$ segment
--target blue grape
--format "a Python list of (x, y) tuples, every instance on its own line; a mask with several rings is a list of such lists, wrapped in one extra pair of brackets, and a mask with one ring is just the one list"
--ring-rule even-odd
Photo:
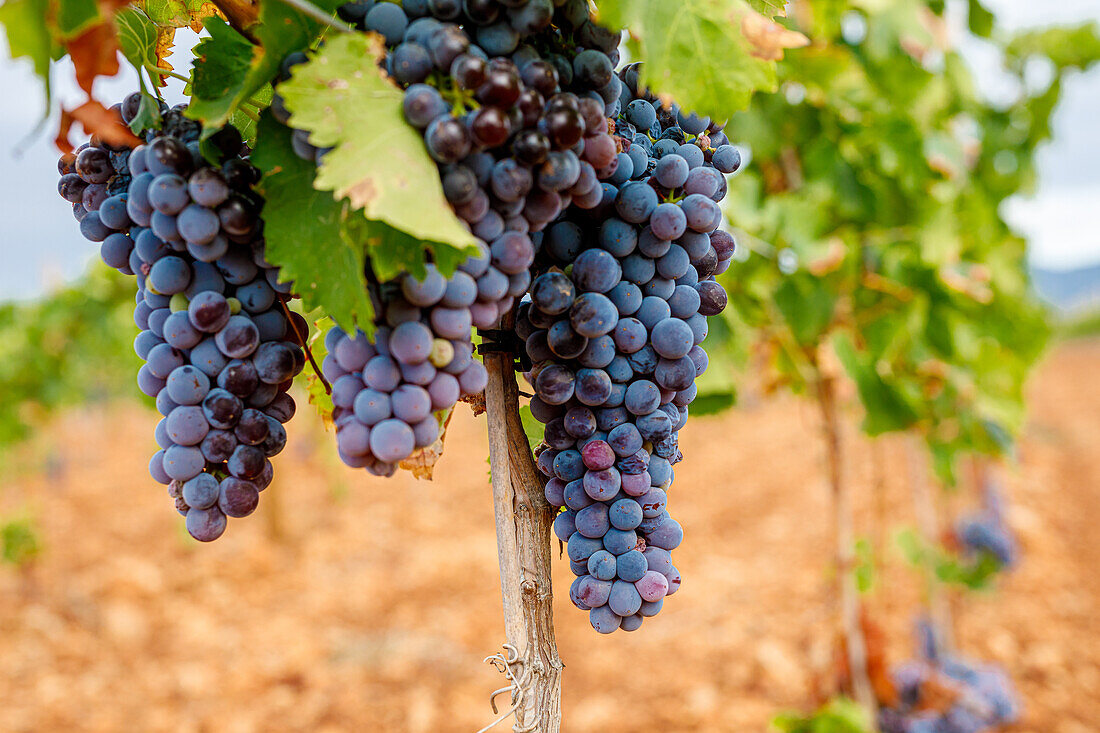
[(616, 356), (616, 348), (613, 338), (609, 335), (602, 335), (589, 340), (588, 344), (577, 360), (585, 367), (602, 369), (610, 364)]
[(227, 525), (226, 517), (218, 508), (213, 506), (203, 509), (193, 507), (189, 509), (186, 515), (185, 524), (188, 533), (195, 539), (202, 542), (211, 542), (223, 534)]
[(187, 481), (200, 474), (205, 466), (205, 459), (198, 447), (174, 445), (164, 451), (162, 459), (164, 473), (173, 480), (182, 481)]
[(677, 153), (671, 153), (661, 157), (653, 171), (653, 178), (662, 186), (669, 189), (677, 189), (682, 187), (686, 182), (690, 171), (690, 167), (687, 161)]
[(715, 150), (712, 159), (712, 163), (716, 169), (722, 173), (729, 174), (733, 173), (740, 167), (741, 161), (740, 151), (735, 147), (731, 145), (722, 145)]
[(195, 405), (200, 403), (209, 391), (210, 385), (208, 376), (196, 367), (192, 365), (184, 365), (172, 370), (166, 381), (166, 386), (169, 395), (174, 402), (180, 405)]
[(156, 212), (167, 215), (175, 215), (182, 211), (190, 202), (186, 180), (174, 173), (164, 173), (156, 177), (149, 186), (148, 193), (148, 203)]
[(588, 558), (587, 569), (590, 574), (598, 580), (609, 581), (616, 579), (617, 564), (615, 556), (605, 550), (601, 549)]
[(227, 517), (240, 518), (250, 515), (256, 509), (259, 499), (259, 493), (255, 485), (250, 481), (230, 476), (222, 480), (219, 488), (218, 507)]
[(559, 272), (547, 272), (534, 279), (530, 290), (533, 304), (544, 313), (554, 315), (567, 311), (573, 303), (576, 293), (572, 281), (566, 276)]
[(252, 354), (259, 345), (259, 332), (252, 320), (245, 316), (232, 316), (215, 336), (215, 342), (220, 351), (229, 358), (238, 359), (244, 358)]
[(663, 358), (671, 360), (677, 360), (687, 355), (694, 345), (693, 334), (687, 323), (677, 318), (667, 318), (657, 323), (652, 329), (651, 339), (654, 350)]
[(628, 122), (641, 130), (647, 130), (657, 121), (657, 115), (653, 105), (643, 99), (637, 99), (629, 103), (625, 111), (625, 116)]
[(612, 337), (619, 352), (628, 355), (639, 351), (647, 344), (648, 336), (645, 325), (635, 317), (627, 317), (619, 320), (612, 331)]
[(148, 283), (158, 294), (169, 295), (182, 292), (186, 289), (191, 279), (191, 269), (187, 262), (176, 256), (165, 256), (155, 262), (149, 272)]
[(575, 332), (587, 338), (595, 338), (610, 333), (615, 328), (618, 321), (618, 310), (613, 302), (603, 294), (596, 292), (585, 292), (575, 299), (569, 311), (570, 324)]
[(605, 504), (597, 502), (577, 512), (575, 519), (576, 530), (585, 537), (594, 538), (602, 538), (611, 526), (609, 520), (609, 510)]
[(633, 584), (622, 580), (613, 582), (607, 606), (619, 616), (630, 616), (636, 613), (640, 609), (642, 601), (641, 597)]
[(179, 406), (172, 410), (166, 419), (166, 428), (168, 436), (176, 445), (193, 446), (201, 443), (210, 429), (210, 425), (203, 414), (203, 409), (197, 406)]
[(658, 204), (658, 198), (656, 192), (647, 184), (640, 182), (631, 182), (624, 185), (620, 190), (616, 199), (616, 210), (621, 218), (628, 222), (637, 224), (647, 221)]
[(568, 539), (567, 544), (567, 553), (570, 559), (576, 562), (586, 562), (591, 555), (597, 551), (603, 549), (602, 540), (585, 537), (578, 532), (574, 532)]
[(614, 256), (605, 250), (595, 249), (589, 249), (580, 254), (573, 263), (572, 278), (579, 290), (600, 293), (605, 293), (613, 288), (620, 280), (622, 276), (622, 268)]
[(217, 503), (219, 496), (219, 482), (214, 476), (208, 473), (202, 473), (183, 484), (182, 489), (182, 497), (186, 504), (193, 509), (207, 509)]
[(173, 370), (184, 365), (185, 361), (185, 353), (167, 343), (162, 342), (153, 347), (148, 353), (146, 358), (148, 371), (154, 376), (163, 379), (167, 379)]
[(609, 606), (605, 605), (597, 608), (592, 608), (589, 612), (589, 618), (591, 626), (598, 632), (604, 634), (608, 634), (613, 632), (620, 627), (623, 619), (614, 612)]
[(408, 457), (415, 448), (415, 437), (410, 426), (400, 420), (390, 418), (382, 421), (371, 428), (370, 443), (372, 453), (381, 460), (390, 463), (395, 463)]
[(367, 13), (365, 19), (365, 25), (368, 30), (377, 32), (383, 36), (387, 44), (394, 45), (401, 41), (408, 26), (408, 18), (400, 6), (390, 3), (377, 3)]

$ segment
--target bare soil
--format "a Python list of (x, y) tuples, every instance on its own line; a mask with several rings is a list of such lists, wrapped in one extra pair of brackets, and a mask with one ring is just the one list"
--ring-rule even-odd
[[(460, 407), (433, 484), (402, 476), (382, 481), (342, 466), (309, 406), (289, 426), (291, 440), (256, 516), (231, 522), (225, 537), (208, 546), (189, 541), (164, 489), (145, 477), (156, 416), (132, 404), (70, 412), (42, 432), (0, 479), (0, 516), (32, 516), (44, 548), (31, 568), (0, 567), (0, 731), (219, 731), (371, 731), (472, 733), (493, 720), (487, 694), (504, 683), (484, 659), (504, 641), (483, 421)], [(688, 532), (674, 559), (684, 579), (682, 590), (636, 633), (599, 637), (566, 598), (571, 575), (564, 557), (554, 565), (559, 649), (564, 662), (565, 732), (764, 731), (777, 710), (808, 707), (829, 684), (832, 601), (830, 502), (823, 475), (817, 414), (809, 404), (791, 398), (760, 401), (723, 417), (691, 420), (681, 437), (686, 461), (679, 465), (670, 508)], [(992, 592), (954, 601), (959, 646), (967, 656), (1005, 664), (1025, 698), (1025, 720), (1011, 730), (1038, 733), (1091, 733), (1100, 728), (1100, 342), (1078, 342), (1060, 347), (1040, 369), (1031, 387), (1032, 415), (1016, 466), (1006, 470), (1012, 521), (1023, 545), (1024, 563)], [(885, 631), (892, 662), (908, 657), (921, 596), (918, 577), (902, 560), (892, 537), (915, 522), (910, 496), (910, 448), (901, 438), (871, 443), (857, 437), (852, 420), (847, 445), (860, 508), (859, 531), (880, 549), (881, 570), (869, 614)]]

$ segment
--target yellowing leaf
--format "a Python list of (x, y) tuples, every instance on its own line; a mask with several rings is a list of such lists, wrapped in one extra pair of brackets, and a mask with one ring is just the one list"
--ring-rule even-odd
[(436, 163), (428, 156), (419, 132), (405, 121), (403, 114), (403, 94), (375, 65), (383, 50), (377, 35), (348, 34), (329, 39), (321, 51), (307, 63), (295, 67), (292, 78), (278, 87), (291, 114), (290, 126), (310, 131), (310, 142), (319, 147), (333, 149), (324, 156), (315, 184), (318, 189), (333, 191), (338, 199), (347, 198), (355, 208), (361, 208), (367, 219), (382, 221), (413, 237), (462, 249), (475, 244), (475, 238), (465, 229), (445, 200)]
[[(773, 91), (777, 88), (775, 63), (758, 55), (769, 45), (746, 38), (742, 20), (751, 15), (766, 21), (756, 9), (774, 12), (778, 3), (763, 4), (757, 0), (752, 4), (741, 0), (598, 0), (598, 19), (610, 27), (625, 28), (629, 33), (628, 45), (632, 58), (644, 62), (641, 71), (642, 83), (661, 98), (672, 98), (683, 108), (721, 120), (746, 107), (754, 91)], [(749, 22), (750, 30), (760, 35), (763, 31)], [(791, 44), (793, 38), (780, 40)]]
[(173, 70), (172, 66), (166, 59), (171, 53), (174, 43), (174, 37), (176, 29), (168, 27), (158, 27), (156, 43), (154, 49), (154, 54), (157, 67), (169, 71)]
[(142, 9), (158, 26), (172, 28), (189, 27), (197, 33), (203, 29), (203, 19), (214, 16), (224, 17), (214, 4), (205, 0), (145, 0), (134, 4)]

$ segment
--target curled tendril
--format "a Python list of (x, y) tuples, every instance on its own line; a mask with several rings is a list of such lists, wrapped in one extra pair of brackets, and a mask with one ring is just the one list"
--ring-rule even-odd
[[(523, 703), (529, 688), (530, 673), (526, 660), (521, 658), (515, 646), (505, 642), (502, 648), (506, 654), (498, 652), (482, 660), (504, 675), (509, 684), (490, 693), (490, 704), (495, 714), (499, 714), (498, 718), (477, 733), (485, 733), (516, 713)], [(507, 691), (511, 696), (511, 707), (500, 715), (495, 698)], [(524, 725), (517, 724), (513, 733), (528, 733), (536, 729), (537, 722)]]

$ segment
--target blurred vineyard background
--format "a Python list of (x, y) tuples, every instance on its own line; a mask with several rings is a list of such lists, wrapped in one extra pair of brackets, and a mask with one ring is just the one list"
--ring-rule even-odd
[[(734, 306), (710, 325), (711, 364), (683, 437), (677, 508), (688, 535), (677, 556), (684, 590), (642, 634), (598, 639), (567, 601), (567, 563), (554, 567), (567, 731), (867, 731), (871, 726), (840, 692), (860, 691), (849, 670), (852, 639), (861, 639), (871, 694), (886, 709), (906, 707), (897, 666), (920, 656), (918, 624), (931, 622), (961, 656), (1002, 666), (1023, 702), (1004, 730), (1086, 733), (1100, 729), (1100, 599), (1098, 521), (1100, 365), (1100, 263), (1064, 270), (1028, 266), (1029, 242), (1009, 221), (1037, 186), (1040, 155), (1062, 128), (1055, 115), (1061, 95), (1100, 59), (1100, 5), (1078, 4), (1078, 24), (1008, 30), (980, 1), (816, 0), (791, 4), (788, 23), (813, 41), (781, 62), (779, 91), (760, 96), (726, 128), (748, 162), (730, 184), (726, 223), (739, 242), (737, 261), (722, 278)], [(49, 293), (0, 306), (0, 730), (300, 730), (471, 731), (491, 720), (486, 693), (500, 685), (482, 658), (497, 649), (503, 633), (483, 423), (461, 408), (433, 483), (375, 479), (341, 467), (319, 420), (304, 407), (290, 425), (289, 458), (254, 521), (237, 523), (215, 548), (187, 539), (160, 488), (145, 477), (155, 411), (135, 398), (132, 295), (120, 278), (98, 265)], [(6, 240), (5, 248), (69, 249), (80, 235), (50, 188), (34, 194), (44, 217), (62, 221), (66, 243)], [(1007, 523), (1005, 549), (967, 540), (964, 521), (994, 517)], [(938, 677), (927, 707), (928, 715), (954, 710), (961, 694)], [(1048, 229), (1095, 247), (1095, 232), (1084, 220), (1047, 222)], [(996, 84), (973, 70), (995, 58)]]

